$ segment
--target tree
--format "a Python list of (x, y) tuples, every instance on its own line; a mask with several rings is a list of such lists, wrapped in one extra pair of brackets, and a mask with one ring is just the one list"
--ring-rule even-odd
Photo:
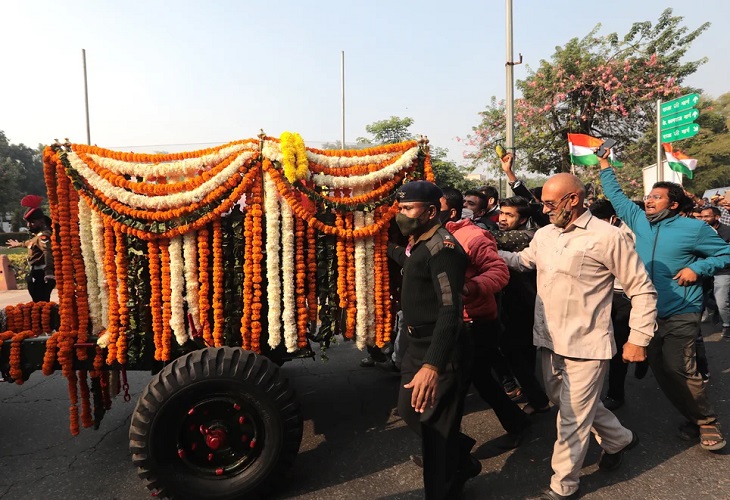
[(472, 167), (457, 166), (455, 162), (447, 159), (448, 149), (436, 147), (431, 147), (430, 150), (432, 168), (434, 172), (435, 182), (438, 186), (442, 187), (451, 186), (463, 192), (469, 189), (477, 188), (480, 184), (479, 181), (470, 180), (465, 177), (474, 170)]
[(22, 144), (11, 144), (3, 131), (0, 131), (0, 217), (4, 218), (7, 214), (11, 214), (11, 219), (16, 227), (22, 218), (23, 209), (20, 205), (21, 198), (28, 194), (35, 194), (46, 197), (46, 190), (43, 172), (42, 157), (43, 146), (41, 145), (35, 150)]
[[(377, 121), (366, 126), (366, 131), (374, 137), (370, 138), (357, 138), (358, 144), (364, 147), (381, 144), (391, 144), (411, 140), (415, 137), (408, 129), (413, 125), (414, 119), (407, 117), (402, 118), (392, 115), (389, 119)], [(443, 187), (450, 186), (462, 190), (475, 187), (476, 183), (466, 179), (466, 175), (471, 172), (474, 168), (457, 166), (455, 162), (447, 159), (448, 149), (431, 146), (430, 151), (432, 166), (434, 172), (436, 184)]]
[[(515, 101), (515, 139), (518, 159), (531, 171), (549, 174), (558, 171), (569, 171), (571, 166), (567, 146), (567, 133), (581, 133), (599, 137), (611, 137), (619, 141), (616, 149), (619, 153), (644, 136), (656, 124), (655, 99), (672, 99), (688, 90), (680, 85), (683, 80), (705, 62), (705, 58), (690, 62), (680, 61), (693, 41), (710, 26), (708, 22), (691, 31), (681, 24), (683, 17), (672, 15), (672, 9), (665, 9), (654, 26), (650, 21), (634, 23), (626, 35), (620, 37), (615, 33), (598, 37), (600, 23), (583, 39), (573, 38), (563, 47), (557, 47), (551, 61), (541, 60), (537, 71), (531, 71), (527, 79), (516, 82), (523, 96)], [(493, 157), (492, 148), (504, 138), (505, 104), (494, 99), (483, 113), (481, 122), (467, 139), (476, 149), (470, 156), (476, 164)]]
[(366, 131), (373, 136), (371, 139), (361, 137), (357, 139), (357, 143), (372, 144), (392, 144), (407, 141), (413, 139), (413, 135), (408, 129), (414, 122), (413, 118), (407, 117), (402, 118), (392, 115), (389, 119), (377, 121), (366, 126)]

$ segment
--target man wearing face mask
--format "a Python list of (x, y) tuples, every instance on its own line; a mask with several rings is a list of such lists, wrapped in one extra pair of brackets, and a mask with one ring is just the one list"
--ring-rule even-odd
[(680, 216), (678, 213), (686, 198), (681, 185), (669, 182), (656, 182), (645, 201), (645, 212), (628, 199), (622, 191), (606, 157), (600, 159), (600, 175), (605, 194), (611, 201), (619, 217), (636, 234), (636, 249), (647, 268), (658, 294), (658, 329), (648, 349), (650, 365), (660, 387), (669, 400), (687, 420), (679, 429), (679, 436), (686, 440), (699, 440), (702, 448), (713, 451), (723, 448), (726, 443), (696, 364), (696, 337), (700, 325), (703, 297), (701, 278), (713, 276), (717, 271), (730, 266), (730, 246), (709, 226), (702, 221)]
[(441, 208), (440, 217), (447, 230), (453, 234), (464, 249), (469, 259), (463, 291), (464, 311), (464, 318), (473, 341), (473, 348), (474, 357), (471, 372), (471, 379), (480, 396), (491, 406), (507, 434), (494, 443), (500, 448), (509, 449), (517, 447), (522, 441), (531, 422), (526, 414), (507, 395), (502, 386), (491, 373), (496, 360), (501, 360), (502, 355), (499, 351), (499, 340), (501, 328), (498, 318), (497, 301), (495, 295), (505, 287), (509, 278), (509, 272), (504, 262), (497, 253), (497, 246), (493, 236), (487, 231), (478, 227), (470, 220), (460, 219), (463, 203), (462, 193), (452, 188), (443, 188), (444, 196), (441, 200)]
[(611, 359), (616, 352), (610, 316), (614, 279), (619, 278), (632, 302), (630, 322), (631, 333), (623, 351), (624, 361), (642, 361), (646, 356), (645, 347), (653, 335), (656, 313), (656, 293), (630, 239), (617, 228), (591, 215), (584, 206), (585, 188), (578, 178), (562, 172), (550, 178), (543, 187), (542, 196), (544, 210), (552, 224), (538, 230), (528, 247), (518, 253), (499, 251), (511, 269), (537, 271), (537, 293), (533, 339), (540, 352), (546, 392), (551, 401), (558, 407), (557, 432), (551, 463), (554, 473), (548, 488), (539, 499), (570, 499), (579, 497), (579, 477), (592, 432), (603, 449), (598, 465), (603, 470), (614, 470), (620, 466), (624, 453), (638, 444), (638, 436), (621, 425), (617, 418), (602, 405), (600, 398), (603, 382)]
[(400, 208), (395, 220), (402, 234), (409, 237), (410, 256), (402, 245), (389, 244), (387, 255), (403, 267), (401, 303), (408, 341), (401, 365), (401, 385), (398, 404), (399, 415), (421, 437), (425, 499), (456, 498), (467, 479), (479, 474), (482, 465), (469, 454), (476, 441), (460, 432), (464, 400), (468, 386), (469, 353), (468, 336), (464, 330), (462, 299), (461, 295), (468, 259), (460, 244), (439, 222), (441, 189), (428, 181), (413, 181), (403, 185), (395, 195)]

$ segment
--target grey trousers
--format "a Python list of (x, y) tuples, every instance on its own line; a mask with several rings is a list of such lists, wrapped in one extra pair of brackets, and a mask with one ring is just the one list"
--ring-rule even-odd
[(716, 420), (716, 415), (709, 401), (702, 378), (697, 369), (696, 360), (696, 338), (702, 313), (685, 313), (657, 320), (658, 328), (648, 347), (648, 360), (659, 386), (669, 400), (681, 414), (690, 421), (699, 425), (710, 424)]
[(557, 428), (557, 439), (554, 445), (551, 463), (554, 473), (551, 479), (550, 486), (557, 494), (568, 496), (578, 491), (580, 473), (589, 445), (592, 432), (601, 447), (608, 453), (617, 453), (632, 441), (632, 432), (622, 426), (613, 413), (606, 409), (600, 399), (604, 379), (609, 366), (609, 360), (589, 360), (563, 357), (546, 348), (540, 348), (541, 360), (546, 392), (551, 401), (558, 407)]

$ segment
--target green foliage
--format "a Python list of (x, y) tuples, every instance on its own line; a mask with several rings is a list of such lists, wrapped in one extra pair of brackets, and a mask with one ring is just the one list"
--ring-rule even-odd
[(446, 159), (448, 150), (444, 148), (432, 147), (430, 150), (432, 166), (435, 178), (435, 183), (441, 187), (451, 186), (463, 192), (477, 187), (481, 184), (477, 181), (466, 179), (466, 176), (473, 171), (473, 167), (469, 167), (457, 166), (455, 162)]
[(26, 278), (30, 270), (27, 259), (27, 249), (22, 249), (23, 253), (16, 253), (8, 255), (10, 262), (10, 266), (15, 274), (16, 282), (19, 289), (23, 289), (27, 288)]
[(407, 117), (402, 118), (392, 115), (389, 119), (377, 121), (366, 126), (366, 131), (373, 136), (371, 139), (361, 137), (357, 139), (358, 143), (367, 145), (376, 144), (392, 144), (407, 141), (413, 139), (413, 135), (408, 129), (414, 122), (413, 118)]
[[(665, 9), (654, 26), (650, 21), (634, 23), (628, 33), (621, 37), (615, 33), (599, 37), (600, 24), (583, 38), (572, 38), (564, 47), (557, 47), (550, 61), (541, 60), (538, 68), (516, 84), (523, 96), (515, 102), (515, 140), (518, 164), (525, 164), (530, 171), (546, 174), (571, 170), (566, 133), (581, 133), (599, 137), (611, 137), (619, 141), (616, 150), (621, 154), (655, 127), (655, 99), (668, 100), (688, 91), (680, 85), (685, 78), (695, 72), (707, 59), (685, 62), (681, 60), (694, 40), (710, 26), (708, 22), (691, 31), (682, 24), (682, 16), (672, 16), (672, 9)], [(470, 144), (477, 148), (471, 157), (475, 164), (487, 162), (496, 168), (495, 162), (491, 158), (494, 145), (503, 140), (505, 106), (493, 99), (482, 114), (482, 121), (468, 138)]]
[(21, 198), (28, 194), (37, 194), (46, 197), (46, 190), (43, 172), (42, 157), (43, 146), (33, 149), (21, 144), (11, 144), (3, 131), (0, 131), (0, 214), (12, 213), (12, 223), (16, 230), (22, 223), (22, 216), (24, 209), (19, 205)]

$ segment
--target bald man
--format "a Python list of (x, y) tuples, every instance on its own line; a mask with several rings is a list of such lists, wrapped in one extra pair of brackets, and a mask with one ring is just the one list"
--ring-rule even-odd
[(537, 294), (533, 340), (540, 353), (546, 392), (551, 401), (558, 407), (557, 436), (551, 463), (554, 472), (549, 488), (538, 498), (545, 499), (570, 499), (579, 497), (579, 477), (592, 431), (603, 450), (598, 466), (605, 471), (619, 468), (624, 452), (638, 445), (638, 436), (621, 425), (617, 418), (604, 407), (600, 399), (603, 382), (611, 359), (617, 351), (610, 318), (614, 278), (619, 279), (632, 303), (629, 340), (623, 347), (623, 359), (627, 362), (643, 361), (646, 357), (646, 348), (653, 335), (656, 317), (656, 292), (629, 238), (617, 228), (593, 216), (584, 208), (585, 188), (578, 178), (570, 174), (561, 173), (549, 178), (542, 191), (543, 212), (547, 214), (551, 224), (538, 230), (529, 246), (519, 253), (499, 252), (510, 268), (526, 271), (537, 269)]

